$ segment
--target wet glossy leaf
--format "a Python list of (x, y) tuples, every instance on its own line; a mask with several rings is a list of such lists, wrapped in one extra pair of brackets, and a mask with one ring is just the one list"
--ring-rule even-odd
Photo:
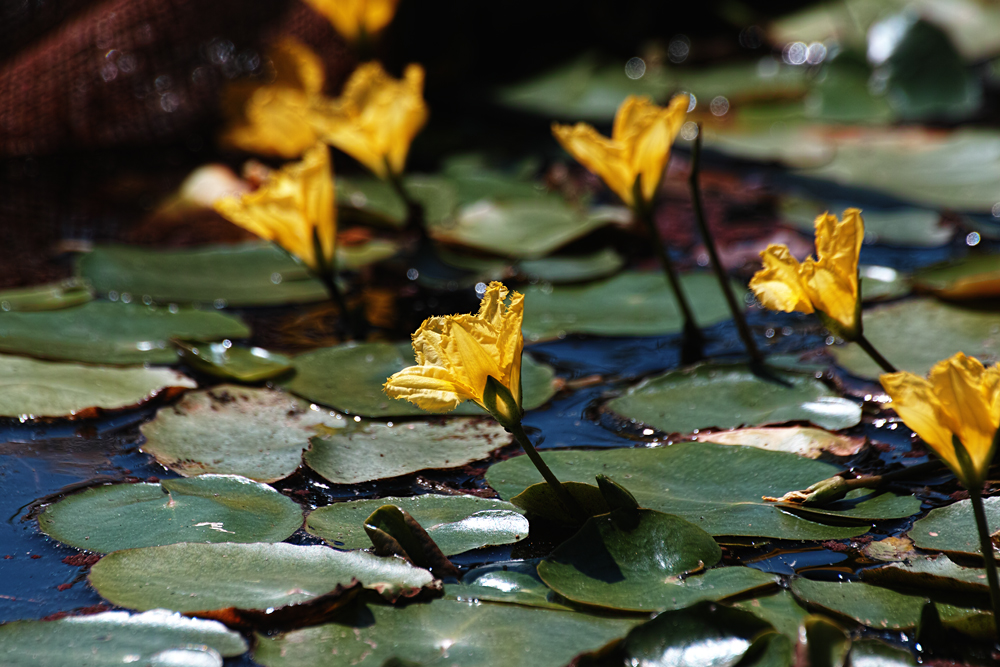
[(249, 348), (218, 343), (195, 343), (184, 341), (175, 341), (181, 358), (193, 368), (212, 375), (250, 383), (257, 382), (278, 376), (290, 370), (292, 366), (289, 358), (258, 347)]
[[(511, 503), (524, 510), (526, 515), (533, 518), (537, 517), (551, 521), (576, 526), (580, 525), (578, 519), (566, 509), (557, 497), (554, 489), (545, 481), (532, 484), (511, 498)], [(569, 481), (561, 483), (590, 517), (608, 513), (611, 509), (600, 488), (592, 484)]]
[(171, 545), (112, 552), (94, 565), (89, 576), (90, 583), (104, 597), (119, 606), (140, 610), (163, 608), (186, 613), (230, 608), (264, 610), (308, 602), (349, 584), (353, 579), (391, 599), (400, 596), (412, 596), (433, 582), (432, 574), (395, 558), (382, 558), (363, 552), (345, 552), (322, 546), (298, 546), (285, 543), (221, 544), (180, 543)]
[(459, 571), (441, 551), (437, 545), (418, 522), (405, 511), (394, 505), (386, 504), (378, 508), (365, 519), (363, 526), (373, 545), (373, 553), (383, 557), (395, 556), (428, 570), (437, 578), (457, 577), (461, 576)]
[[(306, 530), (340, 549), (358, 549), (371, 547), (371, 543), (363, 528), (364, 519), (381, 505), (394, 505), (408, 512), (428, 533), (447, 556), (486, 546), (511, 544), (527, 537), (529, 523), (515, 506), (507, 502), (465, 495), (449, 496), (427, 494), (403, 498), (395, 497), (335, 503), (311, 512), (307, 518)], [(405, 424), (393, 428), (405, 428)]]
[[(288, 390), (311, 401), (333, 407), (345, 413), (374, 417), (413, 416), (430, 414), (405, 400), (388, 398), (381, 388), (389, 376), (415, 363), (411, 344), (361, 343), (324, 348), (302, 354), (293, 359), (296, 375), (282, 383)], [(533, 360), (529, 354), (525, 354), (522, 363), (522, 385), (524, 409), (529, 410), (541, 406), (554, 395), (554, 372), (551, 367)], [(468, 401), (458, 407), (451, 415), (484, 415), (485, 411), (475, 404)]]
[(882, 567), (863, 570), (863, 579), (876, 585), (906, 590), (937, 591), (956, 594), (961, 597), (953, 599), (970, 599), (977, 594), (989, 596), (986, 572), (983, 568), (964, 567), (957, 564), (944, 554), (933, 557), (913, 554), (906, 562), (893, 563)]
[[(310, 276), (304, 267), (279, 249), (267, 243), (251, 242), (242, 244), (209, 246), (187, 249), (163, 250), (117, 245), (98, 247), (80, 258), (77, 271), (103, 296), (111, 292), (129, 295), (138, 302), (148, 296), (158, 303), (179, 303), (220, 304), (224, 306), (258, 306), (323, 301), (329, 297), (322, 284)], [(376, 239), (359, 245), (338, 248), (337, 264), (340, 269), (355, 269), (392, 256), (398, 248), (388, 241)]]
[(600, 207), (581, 213), (560, 197), (548, 196), (530, 199), (501, 201), (482, 200), (460, 207), (454, 218), (430, 228), (431, 235), (438, 241), (468, 247), (498, 255), (528, 259), (538, 259), (602, 226), (612, 223), (626, 223), (632, 218), (628, 210), (620, 207)]
[(159, 463), (184, 476), (193, 476), (207, 473), (236, 474), (263, 482), (271, 482), (288, 476), (301, 465), (302, 454), (309, 446), (309, 438), (320, 433), (328, 433), (346, 423), (324, 410), (313, 410), (307, 402), (279, 391), (228, 385), (221, 385), (208, 390), (187, 393), (179, 403), (159, 409), (154, 419), (142, 425), (141, 430), (146, 439), (142, 449), (153, 455)]
[(861, 265), (859, 269), (859, 277), (861, 281), (861, 296), (864, 303), (892, 300), (909, 294), (911, 290), (911, 284), (908, 276), (888, 267), (869, 265)]
[(143, 403), (172, 387), (192, 388), (196, 386), (193, 380), (168, 369), (127, 368), (92, 366), (36, 360), (17, 356), (0, 355), (0, 416), (13, 417), (93, 417), (101, 412), (132, 407)]
[(913, 276), (914, 287), (919, 290), (929, 292), (946, 299), (957, 300), (1000, 297), (1000, 255), (977, 255), (958, 262), (932, 266), (917, 271)]
[(169, 339), (180, 338), (203, 341), (247, 337), (250, 331), (239, 319), (221, 313), (190, 309), (153, 308), (144, 305), (93, 301), (76, 307), (44, 312), (9, 312), (0, 317), (0, 351), (44, 358), (108, 364), (173, 363), (177, 358)]
[(805, 603), (852, 619), (864, 625), (878, 629), (903, 630), (918, 627), (922, 610), (927, 601), (924, 597), (901, 594), (888, 589), (853, 581), (837, 582), (816, 581), (800, 578), (792, 581), (790, 587), (793, 594)]
[(365, 481), (390, 478), (426, 469), (455, 468), (486, 457), (494, 450), (510, 443), (511, 437), (493, 419), (457, 419), (426, 421), (408, 421), (390, 426), (384, 422), (364, 421), (313, 439), (303, 459), (310, 467), (329, 481), (339, 484), (353, 484)]
[(897, 648), (875, 639), (861, 639), (853, 642), (851, 646), (850, 659), (850, 667), (917, 667), (918, 663), (912, 654), (908, 651)]
[(755, 374), (744, 364), (706, 364), (675, 371), (648, 379), (628, 390), (624, 395), (609, 402), (608, 409), (633, 420), (669, 433), (688, 433), (705, 428), (732, 428), (747, 425), (776, 424), (793, 421), (806, 421), (831, 430), (847, 428), (860, 422), (861, 410), (857, 403), (841, 397), (811, 375), (773, 370), (779, 381), (764, 379)]
[[(925, 375), (936, 362), (960, 351), (988, 363), (996, 362), (1000, 348), (1000, 319), (996, 313), (962, 308), (927, 298), (918, 298), (877, 307), (864, 312), (864, 333), (874, 346), (895, 366), (921, 376)], [(851, 344), (827, 348), (840, 366), (861, 377), (877, 377), (882, 371), (859, 346)]]
[(888, 562), (904, 561), (916, 554), (913, 543), (908, 537), (896, 537), (890, 536), (883, 539), (871, 542), (862, 549), (863, 554), (872, 560)]
[(68, 496), (47, 507), (39, 517), (39, 528), (54, 539), (78, 548), (100, 553), (181, 542), (279, 542), (287, 538), (302, 525), (302, 510), (296, 503), (268, 486), (242, 477), (227, 475), (206, 475), (190, 479), (174, 479), (151, 483), (102, 485)]
[[(542, 457), (560, 480), (583, 482), (599, 471), (624, 484), (633, 494), (641, 506), (680, 516), (714, 535), (768, 537), (794, 539), (837, 539), (862, 534), (869, 526), (837, 526), (823, 525), (794, 516), (760, 499), (765, 495), (774, 495), (775, 489), (790, 490), (806, 487), (839, 472), (835, 466), (781, 452), (770, 452), (751, 447), (692, 442), (684, 442), (661, 448), (621, 449), (606, 451), (545, 451)], [(526, 457), (518, 457), (492, 465), (487, 473), (486, 480), (503, 498), (510, 498), (538, 480), (538, 473)], [(867, 519), (879, 519), (877, 510), (869, 514), (867, 502), (851, 508), (856, 522), (861, 520), (859, 515), (868, 514)], [(894, 511), (884, 518), (898, 517)], [(818, 519), (828, 521), (821, 514)], [(889, 507), (897, 510), (910, 508)], [(835, 520), (835, 511), (829, 520)]]
[[(941, 213), (931, 208), (902, 207), (894, 208), (879, 208), (865, 207), (863, 211), (866, 241), (905, 247), (934, 247), (946, 244), (954, 234), (954, 230), (941, 225)], [(839, 213), (853, 204), (849, 202), (837, 201), (825, 203), (794, 198), (783, 199), (781, 208), (784, 220), (806, 233), (813, 234), (815, 218), (826, 211)]]
[[(572, 609), (559, 602), (560, 598), (533, 574), (526, 571), (515, 570), (519, 565), (503, 566), (502, 570), (499, 566), (485, 572), (470, 572), (460, 584), (446, 584), (445, 589), (445, 598), (468, 602), (479, 601), (503, 602), (527, 606), (564, 610)], [(535, 566), (527, 566), (533, 573)], [(522, 569), (528, 564), (521, 564)]]
[(711, 433), (700, 433), (694, 437), (697, 441), (724, 444), (752, 446), (771, 451), (783, 451), (814, 459), (826, 453), (836, 456), (851, 456), (860, 451), (865, 441), (863, 437), (839, 435), (815, 428), (807, 427), (778, 427), (774, 428), (749, 428)]
[[(76, 667), (110, 667), (124, 664), (157, 665), (185, 665), (191, 667), (222, 667), (222, 657), (234, 657), (247, 651), (247, 644), (239, 634), (214, 621), (187, 618), (164, 610), (154, 610), (139, 614), (117, 611), (65, 618), (54, 621), (20, 621), (0, 626), (0, 659), (6, 667), (47, 667), (72, 664)], [(180, 661), (163, 662), (172, 658)]]
[[(626, 271), (609, 279), (584, 285), (558, 286), (535, 285), (525, 288), (525, 311), (523, 331), (527, 340), (536, 341), (574, 333), (614, 336), (646, 336), (680, 332), (684, 320), (663, 274)], [(709, 273), (682, 275), (682, 284), (686, 295), (695, 305), (695, 317), (700, 325), (707, 326), (728, 319), (730, 312), (715, 277)], [(737, 296), (744, 290), (740, 286)]]
[(744, 600), (734, 603), (733, 606), (751, 613), (769, 623), (778, 631), (797, 643), (799, 639), (800, 628), (809, 614), (795, 599), (787, 590), (783, 589), (772, 595), (761, 596), (750, 600)]
[(4, 312), (13, 311), (17, 312), (55, 310), (76, 306), (93, 300), (93, 293), (87, 282), (76, 278), (73, 278), (54, 283), (0, 291), (0, 309)]
[[(924, 517), (916, 521), (908, 533), (915, 546), (926, 549), (976, 557), (980, 557), (979, 538), (970, 500), (962, 500), (947, 506), (933, 509)], [(984, 511), (988, 523), (994, 531), (1000, 524), (1000, 496), (983, 498)], [(1000, 550), (994, 542), (994, 556), (1000, 554)]]
[(820, 615), (811, 615), (805, 619), (807, 665), (811, 667), (844, 667), (851, 647), (851, 639), (846, 630), (832, 620)]
[(472, 604), (441, 599), (430, 604), (413, 604), (400, 608), (370, 606), (370, 623), (360, 623), (356, 626), (332, 623), (271, 637), (258, 635), (252, 659), (266, 667), (338, 667), (349, 664), (365, 667), (380, 667), (393, 657), (411, 661), (416, 664), (433, 664), (445, 659), (450, 667), (523, 667), (527, 655), (533, 665), (564, 665), (582, 651), (593, 650), (622, 635), (642, 620), (635, 617), (615, 618), (505, 604)]
[(981, 640), (992, 641), (997, 633), (992, 613), (976, 609), (963, 608), (941, 603), (935, 603), (940, 618), (944, 626)]

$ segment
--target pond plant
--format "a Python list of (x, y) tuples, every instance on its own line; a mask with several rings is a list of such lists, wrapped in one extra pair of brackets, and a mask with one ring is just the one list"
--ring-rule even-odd
[[(608, 73), (589, 60), (496, 93), (495, 103), (542, 115), (543, 160), (522, 162), (479, 155), (442, 155), (412, 142), (431, 117), (423, 97), (424, 67), (369, 61), (397, 6), (394, 0), (309, 1), (362, 57), (337, 96), (326, 96), (323, 60), (301, 41), (277, 40), (258, 78), (230, 86), (220, 144), (284, 163), (247, 162), (242, 177), (216, 166), (242, 194), (216, 197), (196, 211), (239, 242), (167, 249), (100, 243), (79, 254), (70, 280), (0, 293), (0, 416), (9, 442), (0, 446), (9, 557), (0, 564), (24, 572), (16, 596), (0, 588), (0, 664), (14, 666), (119, 664), (292, 667), (441, 665), (835, 667), (995, 664), (1000, 651), (1000, 596), (994, 535), (1000, 516), (994, 463), (1000, 438), (1000, 285), (994, 183), (967, 191), (972, 212), (960, 220), (882, 209), (857, 188), (806, 201), (775, 178), (763, 196), (749, 184), (747, 160), (789, 160), (798, 178), (864, 180), (854, 133), (815, 125), (872, 113), (888, 139), (863, 146), (867, 159), (892, 162), (908, 147), (1000, 147), (1000, 132), (970, 141), (945, 130), (896, 136), (887, 119), (925, 119), (905, 67), (869, 73), (867, 61), (817, 55), (824, 43), (795, 46), (746, 68), (692, 72), (651, 58)], [(955, 211), (955, 192), (897, 183), (885, 190), (914, 206)], [(303, 336), (303, 310), (328, 299), (336, 304), (333, 335)], [(691, 238), (678, 233), (674, 212), (691, 202)], [(818, 153), (798, 154), (804, 136), (821, 137)], [(675, 182), (676, 169), (689, 149), (687, 184)], [(932, 166), (942, 180), (957, 168), (955, 160)], [(706, 261), (693, 258), (694, 237), (705, 243)], [(898, 93), (874, 98), (873, 80)], [(911, 179), (931, 169), (918, 154)]]

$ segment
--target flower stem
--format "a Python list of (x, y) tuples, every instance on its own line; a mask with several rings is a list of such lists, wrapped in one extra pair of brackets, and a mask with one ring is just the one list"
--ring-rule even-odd
[(886, 373), (894, 373), (898, 370), (870, 343), (863, 333), (858, 335), (855, 341)]
[(688, 363), (696, 361), (704, 357), (703, 350), (704, 339), (693, 315), (693, 311), (683, 291), (678, 274), (671, 260), (655, 223), (652, 204), (647, 205), (639, 204), (635, 207), (636, 214), (646, 227), (653, 240), (653, 245), (663, 271), (674, 294), (683, 317), (684, 350), (682, 352), (682, 361)]
[(422, 239), (427, 236), (426, 228), (425, 213), (423, 205), (419, 202), (412, 198), (403, 183), (401, 176), (393, 172), (388, 163), (388, 159), (384, 161), (388, 176), (387, 179), (393, 189), (403, 202), (407, 210), (406, 229), (416, 231), (420, 234)]
[(996, 640), (1000, 642), (1000, 583), (998, 579), (995, 557), (990, 533), (983, 506), (981, 494), (981, 487), (973, 488), (968, 489), (973, 509), (980, 541), (980, 548), (984, 562), (990, 591), (996, 635)]
[(698, 132), (693, 145), (689, 181), (691, 192), (693, 212), (713, 267), (732, 314), (740, 336), (753, 364), (763, 365), (763, 357), (747, 324), (743, 310), (739, 305), (720, 261), (714, 239), (708, 227), (704, 213), (700, 187), (700, 163), (702, 139), (701, 124), (698, 123)]
[(581, 523), (589, 518), (589, 514), (585, 511), (577, 499), (571, 495), (554, 474), (531, 443), (520, 422), (516, 421), (509, 429), (511, 433), (553, 491), (568, 514)]
[(336, 305), (343, 316), (347, 324), (348, 339), (351, 340), (361, 337), (357, 323), (351, 312), (348, 308), (334, 276), (332, 272), (323, 272), (317, 275), (317, 276), (323, 284), (332, 300)]

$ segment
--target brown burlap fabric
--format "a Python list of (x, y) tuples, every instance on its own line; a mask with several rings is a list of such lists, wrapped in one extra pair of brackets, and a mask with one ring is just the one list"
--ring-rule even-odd
[(228, 80), (260, 72), (261, 55), (269, 41), (284, 33), (297, 37), (314, 48), (327, 62), (328, 86), (336, 90), (353, 64), (342, 41), (326, 20), (297, 0), (53, 0), (47, 3), (12, 2), (0, 14), (0, 137), (0, 156), (39, 155), (70, 150), (139, 145), (181, 139), (194, 127), (211, 119), (216, 112), (221, 88)]

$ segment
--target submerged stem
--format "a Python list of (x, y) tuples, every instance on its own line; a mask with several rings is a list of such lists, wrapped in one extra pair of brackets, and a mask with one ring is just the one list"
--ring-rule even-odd
[(998, 579), (995, 557), (990, 533), (983, 506), (981, 494), (981, 488), (968, 488), (973, 509), (980, 541), (980, 548), (984, 562), (990, 591), (996, 635), (995, 641), (1000, 641), (1000, 583)]
[(568, 513), (582, 523), (590, 516), (582, 507), (577, 499), (571, 495), (554, 474), (531, 443), (519, 420), (509, 428), (511, 433), (553, 491)]
[(898, 371), (870, 342), (863, 334), (859, 334), (855, 342), (887, 373), (894, 373)]
[(745, 318), (744, 312), (740, 307), (719, 258), (715, 242), (705, 219), (700, 187), (700, 163), (702, 136), (701, 126), (699, 122), (698, 132), (693, 145), (689, 180), (694, 216), (707, 250), (712, 266), (731, 312), (741, 338), (753, 364), (763, 365), (763, 356), (756, 344)]

